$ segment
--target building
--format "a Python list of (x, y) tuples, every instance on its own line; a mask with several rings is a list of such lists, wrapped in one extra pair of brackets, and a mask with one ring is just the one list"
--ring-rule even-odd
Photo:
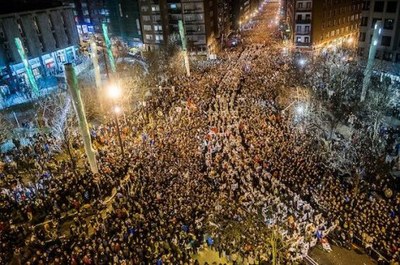
[(232, 31), (234, 27), (233, 12), (233, 0), (218, 0), (217, 4), (218, 14), (218, 32), (219, 40), (222, 46), (224, 42)]
[[(368, 0), (363, 3), (361, 23), (359, 38), (359, 46), (358, 51), (360, 56), (367, 58), (369, 53), (369, 49), (371, 42), (373, 32), (376, 21), (381, 20), (383, 25), (383, 27), (377, 50), (376, 59), (390, 63), (400, 63), (400, 1), (397, 0), (387, 1)], [(400, 65), (396, 66), (400, 68)], [(400, 71), (396, 72), (400, 73)]]
[(239, 26), (243, 23), (247, 21), (251, 18), (253, 12), (258, 9), (259, 6), (261, 1), (259, 0), (232, 0), (233, 8), (233, 20), (234, 28), (239, 28)]
[(109, 7), (110, 13), (110, 32), (111, 36), (117, 36), (127, 43), (131, 46), (137, 45), (142, 43), (142, 38), (140, 22), (140, 14), (139, 9), (138, 0), (115, 0), (113, 1), (109, 1), (110, 5)]
[[(48, 9), (45, 5), (26, 5), (2, 10), (0, 17), (0, 65), (1, 73), (0, 84), (2, 88), (2, 98), (9, 96), (16, 92), (24, 92), (28, 87), (28, 77), (15, 43), (15, 38), (19, 38), (23, 44), (28, 61), (40, 89), (46, 87), (52, 76), (63, 71), (63, 64), (70, 62), (76, 62), (77, 58), (77, 48), (79, 44), (79, 38), (74, 19), (73, 10), (69, 7), (50, 4)], [(24, 11), (21, 7), (25, 7)]]
[(317, 49), (336, 44), (340, 45), (348, 43), (353, 43), (358, 35), (361, 14), (362, 2), (358, 0), (288, 0), (286, 9), (287, 11), (287, 21), (290, 29), (292, 41), (296, 48)]
[(102, 23), (106, 23), (111, 37), (116, 37), (120, 38), (131, 46), (134, 46), (142, 43), (141, 30), (139, 16), (139, 11), (138, 0), (67, 0), (74, 10), (75, 19), (78, 29), (78, 31), (82, 39), (88, 38), (93, 34), (102, 34)]
[(179, 34), (178, 23), (179, 19), (183, 21), (189, 51), (204, 52), (211, 52), (218, 47), (216, 39), (218, 34), (217, 0), (139, 0), (141, 27), (142, 25), (143, 42), (146, 49), (152, 49), (157, 48), (168, 43), (170, 37)]

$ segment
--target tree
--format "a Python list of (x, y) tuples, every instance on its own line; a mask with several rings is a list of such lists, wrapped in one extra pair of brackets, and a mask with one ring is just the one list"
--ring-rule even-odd
[(365, 101), (361, 104), (358, 99), (362, 86), (362, 70), (354, 59), (356, 55), (354, 50), (338, 49), (332, 52), (315, 54), (312, 61), (305, 65), (305, 69), (299, 69), (304, 75), (303, 83), (310, 91), (309, 113), (307, 114), (306, 125), (313, 133), (315, 139), (322, 143), (322, 152), (325, 156), (327, 162), (331, 168), (335, 168), (343, 173), (351, 174), (359, 169), (364, 169), (371, 174), (375, 174), (384, 167), (376, 161), (381, 161), (385, 153), (385, 143), (379, 136), (379, 130), (389, 110), (394, 109), (400, 98), (394, 94), (395, 85), (387, 80), (374, 77)]
[(73, 117), (74, 113), (72, 109), (71, 98), (67, 92), (60, 92), (49, 96), (38, 102), (37, 114), (39, 115), (44, 122), (44, 130), (48, 130), (54, 138), (57, 144), (52, 145), (53, 150), (60, 152), (66, 151), (70, 159), (70, 161), (74, 170), (76, 169), (76, 160), (72, 146), (72, 137), (76, 130), (76, 123)]
[(12, 128), (12, 126), (9, 121), (5, 118), (4, 114), (0, 114), (0, 144), (2, 143), (9, 138)]

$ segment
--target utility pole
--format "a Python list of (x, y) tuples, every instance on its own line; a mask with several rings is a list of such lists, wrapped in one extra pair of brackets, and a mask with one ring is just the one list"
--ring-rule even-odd
[(363, 84), (362, 91), (360, 100), (362, 103), (365, 99), (370, 82), (374, 64), (379, 38), (382, 32), (382, 21), (377, 21), (374, 27), (374, 30), (370, 46), (369, 53), (368, 61), (364, 74)]
[(28, 58), (27, 58), (24, 47), (20, 39), (21, 38), (15, 38), (14, 40), (19, 54), (23, 64), (32, 90), (37, 97), (39, 94), (39, 89), (31, 67), (29, 64)]
[(186, 69), (187, 76), (190, 77), (191, 74), (190, 71), (189, 59), (187, 51), (187, 46), (185, 33), (182, 20), (179, 20), (178, 22), (180, 37), (181, 37), (182, 47), (184, 57), (184, 61)]
[(81, 97), (77, 79), (73, 65), (70, 63), (64, 64), (65, 70), (65, 75), (66, 79), (72, 99), (73, 105), (78, 118), (78, 122), (84, 145), (85, 152), (89, 162), (92, 173), (94, 174), (98, 173), (98, 168), (94, 150), (93, 150), (91, 142), (91, 138), (83, 104)]

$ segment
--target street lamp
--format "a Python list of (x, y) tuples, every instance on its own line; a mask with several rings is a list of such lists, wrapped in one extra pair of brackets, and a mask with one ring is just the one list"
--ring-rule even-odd
[(118, 117), (121, 112), (122, 111), (120, 107), (115, 104), (116, 100), (121, 97), (121, 90), (119, 86), (114, 84), (113, 84), (109, 86), (107, 90), (107, 93), (110, 99), (111, 99), (114, 106), (113, 110), (115, 118), (115, 122), (116, 124), (118, 137), (119, 143), (121, 150), (121, 154), (123, 158), (124, 156), (124, 148), (123, 144), (120, 130), (119, 121)]
[(303, 105), (298, 105), (295, 110), (297, 115), (301, 116), (303, 115), (305, 110)]
[(119, 124), (119, 115), (121, 112), (122, 111), (120, 107), (119, 106), (115, 106), (114, 109), (115, 121), (117, 129), (118, 138), (121, 151), (122, 158), (123, 156), (124, 158), (124, 148), (121, 135)]
[(306, 61), (305, 59), (301, 59), (299, 60), (299, 64), (302, 68), (304, 65), (305, 67)]
[(349, 45), (353, 43), (354, 41), (353, 37), (350, 37), (347, 41), (347, 42)]
[(121, 91), (120, 87), (114, 84), (109, 86), (107, 92), (109, 97), (113, 100), (114, 100), (118, 99), (121, 95)]

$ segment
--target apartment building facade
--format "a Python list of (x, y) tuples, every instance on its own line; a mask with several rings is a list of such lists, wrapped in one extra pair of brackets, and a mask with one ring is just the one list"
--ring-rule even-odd
[(287, 21), (289, 25), (291, 33), (291, 38), (295, 47), (309, 49), (316, 49), (325, 47), (331, 45), (353, 43), (358, 35), (359, 27), (361, 16), (362, 1), (356, 0), (288, 0), (286, 8), (287, 10)]
[(376, 58), (383, 61), (400, 64), (400, 1), (384, 1), (371, 0), (363, 2), (362, 14), (359, 38), (359, 45), (358, 52), (360, 56), (367, 58), (374, 28), (376, 22), (380, 20), (383, 26), (380, 39), (378, 43)]
[(81, 39), (87, 39), (93, 34), (102, 34), (102, 24), (106, 23), (108, 27), (110, 36), (120, 38), (124, 41), (132, 46), (142, 42), (139, 12), (138, 0), (69, 0), (69, 3), (74, 10), (75, 20)]
[(170, 38), (179, 34), (178, 21), (182, 20), (183, 22), (189, 50), (199, 52), (211, 52), (215, 49), (217, 44), (216, 40), (218, 31), (217, 1), (213, 0), (139, 0), (140, 16), (143, 38), (145, 49), (154, 49), (167, 44)]
[(0, 85), (6, 87), (11, 92), (16, 92), (20, 87), (27, 86), (28, 82), (28, 77), (17, 47), (15, 42), (15, 38), (20, 38), (28, 58), (28, 62), (33, 72), (35, 79), (40, 81), (47, 77), (63, 72), (63, 64), (68, 62), (72, 63), (76, 61), (79, 42), (79, 37), (74, 19), (73, 11), (70, 7), (60, 6), (52, 8), (2, 14), (0, 14), (0, 68), (1, 74)]

